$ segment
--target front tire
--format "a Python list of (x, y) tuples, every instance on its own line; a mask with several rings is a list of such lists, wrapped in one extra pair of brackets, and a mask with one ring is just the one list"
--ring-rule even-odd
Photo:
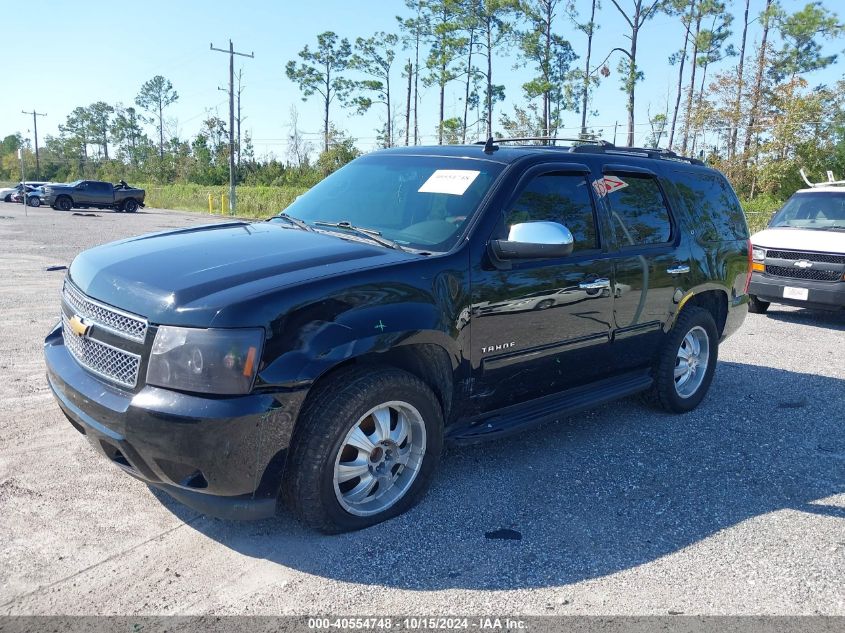
[(62, 196), (57, 200), (56, 205), (60, 211), (71, 211), (73, 207), (72, 202), (70, 198), (66, 196)]
[(765, 314), (770, 307), (771, 303), (766, 301), (761, 300), (754, 295), (749, 295), (750, 299), (749, 304), (749, 312), (756, 314)]
[(280, 497), (297, 517), (313, 528), (330, 534), (361, 529), (394, 517), (408, 510), (420, 500), (428, 488), (439, 461), (442, 448), (443, 418), (439, 402), (430, 389), (418, 378), (399, 369), (370, 367), (344, 371), (317, 388), (305, 404), (292, 440)]
[(712, 314), (705, 309), (695, 306), (688, 306), (682, 310), (667, 338), (665, 344), (658, 357), (654, 372), (654, 384), (649, 395), (651, 400), (667, 411), (678, 413), (684, 413), (695, 409), (706, 395), (713, 378), (718, 357), (718, 332)]

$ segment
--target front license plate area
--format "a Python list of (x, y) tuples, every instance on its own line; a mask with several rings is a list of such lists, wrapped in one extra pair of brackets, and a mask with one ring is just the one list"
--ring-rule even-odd
[(783, 289), (783, 298), (795, 300), (807, 301), (809, 292), (807, 288), (785, 287)]

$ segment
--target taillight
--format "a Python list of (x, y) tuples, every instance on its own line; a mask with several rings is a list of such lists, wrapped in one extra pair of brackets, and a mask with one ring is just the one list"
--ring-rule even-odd
[(747, 242), (748, 259), (747, 260), (747, 273), (744, 291), (744, 294), (748, 294), (751, 279), (752, 275), (752, 263), (753, 265), (752, 254), (753, 248), (750, 238)]

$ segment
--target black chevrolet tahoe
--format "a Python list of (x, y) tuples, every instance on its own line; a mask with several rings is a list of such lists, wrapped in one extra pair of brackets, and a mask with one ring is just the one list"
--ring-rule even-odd
[(359, 529), (404, 512), (420, 499), (432, 479), (445, 442), (472, 442), (503, 436), (638, 392), (668, 411), (683, 413), (699, 405), (712, 382), (720, 342), (739, 328), (749, 308), (750, 248), (746, 222), (733, 190), (719, 172), (664, 150), (618, 148), (603, 142), (568, 146), (516, 145), (491, 140), (480, 145), (396, 148), (362, 156), (327, 178), (267, 222), (234, 221), (126, 239), (84, 251), (71, 264), (62, 292), (61, 319), (45, 341), (48, 382), (68, 420), (98, 451), (128, 473), (202, 512), (225, 518), (267, 518), (284, 506), (309, 525), (326, 532)]

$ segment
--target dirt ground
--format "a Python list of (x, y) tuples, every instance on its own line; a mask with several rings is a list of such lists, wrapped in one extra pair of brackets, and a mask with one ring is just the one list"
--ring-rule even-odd
[[(449, 449), (430, 495), (409, 514), (359, 533), (328, 537), (313, 533), (286, 516), (254, 523), (225, 522), (199, 515), (129, 477), (96, 454), (64, 418), (47, 389), (41, 350), (43, 338), (57, 319), (63, 270), (47, 271), (50, 266), (66, 266), (80, 249), (122, 237), (221, 219), (152, 209), (132, 215), (98, 211), (82, 215), (0, 204), (0, 614), (481, 614), (845, 614), (845, 313), (830, 314), (773, 306), (768, 316), (750, 315), (741, 331), (724, 343), (712, 391), (699, 410), (681, 417), (654, 412), (630, 398), (520, 436), (476, 447)], [(484, 534), (503, 528), (519, 532), (521, 540), (492, 540)]]

